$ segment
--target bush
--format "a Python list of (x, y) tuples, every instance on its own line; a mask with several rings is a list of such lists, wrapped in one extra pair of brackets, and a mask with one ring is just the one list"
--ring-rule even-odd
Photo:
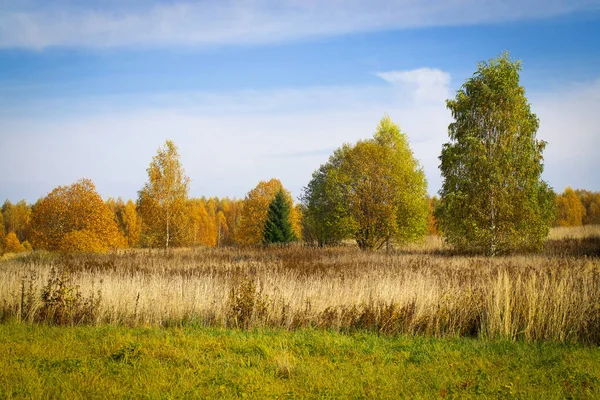
[(90, 297), (84, 298), (79, 290), (78, 286), (73, 285), (70, 274), (65, 270), (59, 272), (52, 268), (50, 276), (47, 283), (43, 288), (41, 297), (42, 299), (42, 305), (38, 317), (40, 321), (58, 325), (65, 325), (93, 323), (97, 318), (101, 296), (100, 290), (95, 298), (93, 292)]
[(15, 233), (11, 232), (5, 237), (3, 246), (5, 254), (6, 253), (20, 253), (25, 251), (25, 250), (24, 246), (20, 243)]

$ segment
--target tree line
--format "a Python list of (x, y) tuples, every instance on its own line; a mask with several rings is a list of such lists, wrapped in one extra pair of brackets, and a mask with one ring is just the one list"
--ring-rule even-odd
[(449, 126), (449, 142), (444, 145), (439, 159), (443, 182), (439, 197), (428, 197), (425, 176), (409, 145), (408, 136), (387, 116), (381, 119), (372, 138), (341, 146), (316, 170), (296, 203), (278, 179), (262, 181), (242, 199), (190, 198), (188, 178), (180, 161), (177, 146), (169, 139), (157, 151), (147, 170), (148, 178), (135, 201), (110, 198), (104, 202), (90, 179), (82, 179), (68, 186), (59, 186), (34, 204), (4, 202), (0, 216), (0, 252), (16, 252), (37, 249), (70, 252), (102, 252), (117, 248), (250, 245), (297, 241), (321, 246), (334, 245), (351, 238), (364, 250), (417, 241), (427, 234), (440, 234), (457, 250), (491, 255), (540, 249), (551, 225), (568, 226), (600, 223), (600, 193), (568, 188), (558, 196), (541, 178), (545, 142), (535, 139), (540, 120), (531, 111), (519, 79), (521, 64), (505, 54), (479, 64), (477, 70), (446, 104), (454, 120)]

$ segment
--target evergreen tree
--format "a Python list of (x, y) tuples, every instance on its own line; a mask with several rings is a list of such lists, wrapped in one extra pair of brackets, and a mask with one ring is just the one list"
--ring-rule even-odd
[(266, 223), (264, 228), (263, 237), (264, 243), (288, 243), (296, 240), (290, 221), (290, 208), (283, 191), (279, 190), (270, 204), (268, 210)]
[(543, 167), (542, 153), (546, 143), (535, 138), (539, 123), (537, 116), (532, 113), (523, 88), (519, 83), (520, 62), (511, 60), (507, 52), (488, 62), (480, 63), (475, 74), (469, 78), (458, 92), (455, 99), (447, 101), (447, 107), (451, 110), (454, 121), (449, 126), (450, 143), (445, 144), (440, 157), (443, 180), (440, 203), (436, 215), (445, 240), (460, 250), (491, 255), (519, 250), (540, 250), (554, 217), (554, 192), (541, 178)]

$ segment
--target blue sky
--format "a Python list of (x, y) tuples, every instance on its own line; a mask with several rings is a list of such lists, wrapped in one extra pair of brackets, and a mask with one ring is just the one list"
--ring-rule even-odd
[(145, 182), (147, 167), (157, 148), (169, 137), (179, 146), (183, 164), (192, 181), (191, 195), (242, 197), (260, 181), (278, 177), (297, 197), (315, 169), (342, 143), (370, 137), (385, 112), (408, 134), (411, 145), (428, 178), (430, 194), (435, 194), (441, 185), (437, 158), (446, 139), (450, 117), (444, 103), (476, 69), (476, 64), (506, 50), (523, 62), (521, 82), (541, 123), (538, 137), (547, 141), (544, 178), (559, 192), (569, 185), (599, 191), (600, 102), (600, 1), (582, 1), (370, 0), (292, 0), (274, 1), (266, 0), (177, 2), (132, 0), (95, 2), (10, 0), (0, 3), (0, 198), (33, 202), (57, 186), (69, 184), (81, 177), (92, 178), (103, 197), (134, 198)]

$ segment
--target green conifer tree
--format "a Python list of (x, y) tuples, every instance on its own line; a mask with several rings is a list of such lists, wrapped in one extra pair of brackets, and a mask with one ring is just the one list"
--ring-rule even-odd
[(279, 190), (270, 204), (263, 234), (263, 239), (264, 243), (288, 243), (296, 240), (289, 217), (290, 217), (290, 208), (287, 202), (283, 191)]

